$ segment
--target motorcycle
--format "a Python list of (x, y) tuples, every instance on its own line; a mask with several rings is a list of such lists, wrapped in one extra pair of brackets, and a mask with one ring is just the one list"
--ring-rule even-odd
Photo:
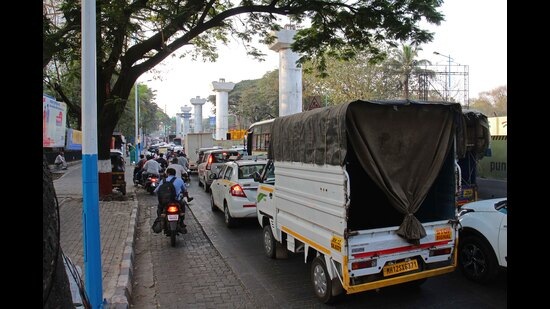
[(178, 202), (173, 202), (167, 205), (164, 209), (160, 216), (161, 227), (165, 235), (170, 237), (170, 242), (172, 247), (175, 247), (176, 243), (176, 236), (179, 234), (183, 234), (187, 233), (185, 226), (183, 222), (185, 217), (185, 202), (183, 201), (182, 205)]
[(159, 185), (160, 179), (159, 175), (153, 174), (149, 174), (147, 177), (143, 186), (146, 191), (151, 195), (154, 195), (154, 191), (157, 187)]
[(184, 173), (182, 173), (182, 178), (186, 185), (189, 185), (191, 181), (189, 174), (189, 170), (188, 170)]

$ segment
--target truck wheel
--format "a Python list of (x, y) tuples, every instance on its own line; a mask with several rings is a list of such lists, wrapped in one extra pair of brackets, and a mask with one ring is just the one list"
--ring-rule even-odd
[(467, 279), (483, 284), (488, 283), (495, 279), (498, 273), (498, 261), (490, 245), (486, 240), (476, 236), (466, 236), (459, 244), (459, 266), (462, 272)]
[(318, 256), (313, 260), (311, 268), (311, 277), (315, 293), (319, 300), (326, 304), (333, 303), (336, 299), (336, 297), (332, 295), (332, 282), (329, 275), (323, 256)]
[(276, 241), (272, 233), (271, 228), (269, 224), (265, 224), (263, 228), (263, 233), (264, 251), (267, 257), (274, 259), (275, 258), (276, 248)]

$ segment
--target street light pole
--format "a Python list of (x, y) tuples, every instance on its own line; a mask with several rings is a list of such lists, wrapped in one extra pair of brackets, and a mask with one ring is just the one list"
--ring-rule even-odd
[(139, 92), (138, 87), (139, 89), (139, 84), (140, 83), (136, 82), (135, 87), (135, 137), (136, 157), (136, 165), (138, 161), (140, 153), (139, 140), (139, 131), (138, 127), (139, 111)]
[(433, 54), (439, 55), (447, 58), (448, 60), (448, 69), (447, 86), (446, 101), (448, 101), (449, 93), (450, 95), (451, 79), (451, 61), (453, 60), (450, 55), (445, 55), (440, 53), (436, 51), (434, 51)]

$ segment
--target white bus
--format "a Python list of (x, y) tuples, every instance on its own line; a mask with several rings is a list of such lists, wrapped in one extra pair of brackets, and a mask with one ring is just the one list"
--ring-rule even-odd
[(249, 155), (267, 155), (267, 154), (271, 139), (271, 129), (274, 119), (268, 119), (270, 120), (265, 120), (254, 123), (249, 127), (247, 134), (247, 151)]

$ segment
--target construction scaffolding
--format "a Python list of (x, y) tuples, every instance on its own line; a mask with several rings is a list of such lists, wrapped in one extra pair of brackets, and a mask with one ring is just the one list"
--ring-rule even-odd
[(441, 101), (441, 100), (461, 103), (464, 107), (469, 108), (469, 65), (451, 64), (437, 65), (426, 65), (416, 68), (412, 75), (414, 80), (411, 86), (411, 98), (428, 101)]

